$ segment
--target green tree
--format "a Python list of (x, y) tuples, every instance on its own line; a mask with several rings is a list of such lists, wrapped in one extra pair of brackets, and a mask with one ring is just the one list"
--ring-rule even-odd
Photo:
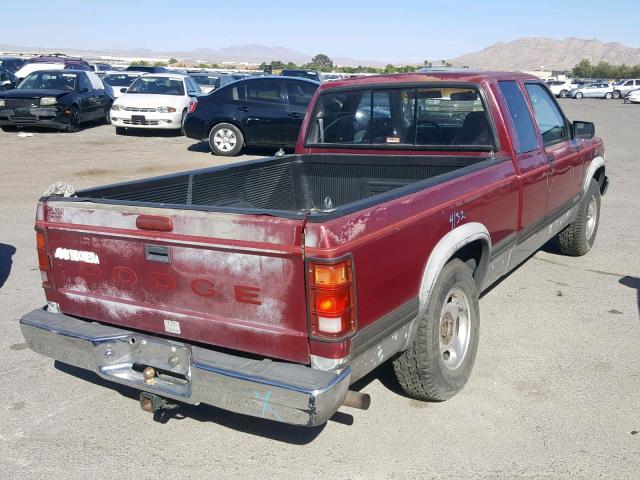
[(147, 61), (143, 60), (136, 60), (130, 63), (131, 66), (148, 66), (149, 64)]
[(324, 71), (329, 71), (333, 69), (333, 62), (330, 57), (324, 54), (316, 54), (312, 59), (310, 63), (313, 68)]
[(171, 64), (178, 63), (178, 60), (172, 57), (168, 60), (168, 64)]

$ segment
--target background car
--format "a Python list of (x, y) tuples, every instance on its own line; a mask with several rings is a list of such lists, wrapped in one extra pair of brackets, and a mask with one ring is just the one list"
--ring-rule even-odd
[(26, 58), (20, 57), (4, 56), (0, 56), (0, 66), (13, 73), (14, 73), (19, 69), (25, 64), (27, 63), (28, 59)]
[(626, 94), (624, 98), (624, 103), (640, 103), (640, 87), (639, 89), (633, 90)]
[(19, 80), (26, 78), (30, 74), (37, 71), (64, 69), (71, 69), (75, 70), (92, 71), (88, 63), (79, 57), (69, 57), (64, 55), (57, 54), (53, 55), (43, 55), (32, 58), (14, 73)]
[(608, 83), (592, 83), (583, 85), (569, 92), (568, 95), (571, 98), (581, 99), (582, 98), (600, 98), (609, 99), (613, 98), (613, 94), (614, 90), (612, 85)]
[(577, 85), (572, 83), (568, 80), (564, 81), (560, 80), (552, 80), (546, 82), (547, 85), (552, 93), (557, 97), (566, 98), (569, 92), (573, 89), (577, 88)]
[(93, 72), (77, 70), (46, 70), (32, 73), (15, 89), (0, 93), (0, 127), (5, 131), (24, 126), (33, 126), (51, 128), (71, 132), (78, 130), (81, 123), (98, 120), (108, 121), (111, 104), (114, 100), (103, 83)]
[(294, 147), (308, 105), (319, 85), (318, 82), (299, 78), (276, 76), (267, 76), (242, 79), (200, 98), (197, 106), (193, 112), (187, 116), (184, 127), (185, 136), (199, 140), (208, 140), (212, 152), (217, 155), (232, 156), (237, 155), (246, 146)]
[(124, 134), (127, 129), (170, 129), (177, 130), (182, 128), (187, 113), (192, 111), (198, 103), (198, 96), (202, 95), (202, 91), (196, 82), (190, 77), (186, 75), (171, 73), (163, 73), (159, 74), (145, 74), (135, 80), (125, 94), (116, 99), (111, 110), (111, 123), (116, 129), (116, 134)]
[(623, 97), (627, 94), (636, 89), (640, 89), (640, 79), (626, 79), (628, 80), (623, 80), (614, 84), (614, 98), (619, 98)]
[(214, 90), (236, 81), (231, 75), (224, 74), (210, 73), (203, 72), (201, 73), (188, 73), (199, 85), (203, 93), (208, 94)]
[(0, 91), (4, 90), (8, 90), (12, 89), (16, 87), (18, 82), (16, 76), (10, 71), (0, 66)]
[(146, 73), (165, 73), (169, 71), (166, 67), (158, 66), (130, 66), (125, 69), (125, 71), (132, 71)]
[(114, 99), (122, 96), (136, 79), (143, 75), (143, 73), (130, 71), (131, 72), (108, 71), (101, 76), (103, 82), (111, 86), (113, 90)]
[(283, 76), (293, 77), (304, 78), (315, 81), (320, 82), (322, 81), (322, 73), (317, 71), (311, 70), (305, 70), (283, 69), (280, 75)]
[(105, 63), (90, 63), (89, 65), (92, 71), (97, 72), (101, 72), (110, 71), (114, 68), (110, 65)]

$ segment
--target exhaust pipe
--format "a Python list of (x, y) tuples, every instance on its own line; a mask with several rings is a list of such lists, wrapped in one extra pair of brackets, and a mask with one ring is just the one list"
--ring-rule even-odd
[(364, 410), (368, 410), (371, 402), (371, 398), (369, 394), (362, 393), (357, 391), (348, 390), (342, 404), (344, 406)]

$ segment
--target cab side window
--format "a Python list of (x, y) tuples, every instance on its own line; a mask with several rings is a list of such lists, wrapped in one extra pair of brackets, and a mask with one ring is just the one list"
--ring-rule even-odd
[(523, 95), (516, 81), (502, 81), (498, 82), (500, 90), (507, 104), (510, 115), (516, 130), (516, 137), (517, 141), (516, 150), (518, 154), (527, 152), (538, 149), (538, 140), (536, 134), (534, 125)]
[(545, 146), (568, 140), (570, 139), (570, 129), (568, 124), (558, 107), (545, 88), (539, 84), (533, 83), (526, 83), (525, 86), (533, 108), (535, 117)]

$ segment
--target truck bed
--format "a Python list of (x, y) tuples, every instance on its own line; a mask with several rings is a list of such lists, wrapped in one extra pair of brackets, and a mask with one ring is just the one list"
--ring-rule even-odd
[(128, 205), (254, 214), (265, 214), (288, 218), (300, 218), (309, 215), (319, 221), (355, 211), (377, 203), (443, 182), (487, 166), (491, 158), (474, 156), (414, 156), (314, 154), (277, 157), (179, 173), (82, 190), (71, 200)]

